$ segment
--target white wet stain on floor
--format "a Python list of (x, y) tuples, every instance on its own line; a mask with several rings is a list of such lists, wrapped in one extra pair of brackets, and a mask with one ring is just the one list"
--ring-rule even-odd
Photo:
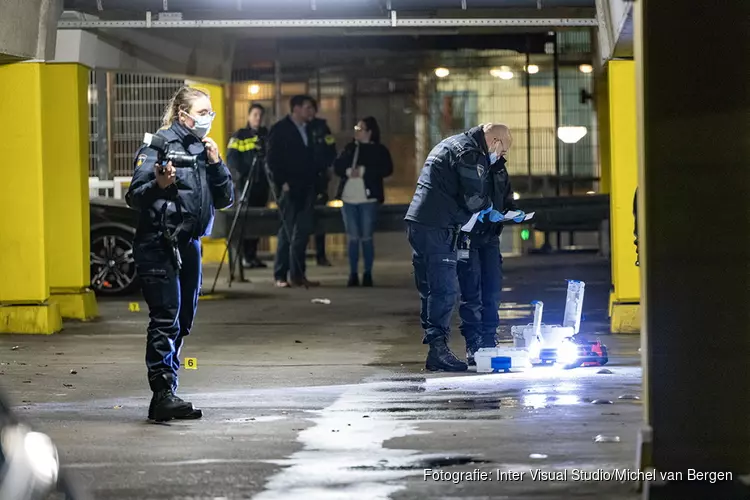
[(297, 438), (304, 448), (284, 460), (272, 462), (286, 467), (269, 479), (265, 491), (255, 496), (253, 500), (279, 500), (284, 499), (329, 500), (348, 499), (371, 500), (385, 500), (406, 486), (396, 481), (422, 472), (403, 468), (419, 453), (415, 450), (388, 449), (383, 444), (390, 439), (425, 433), (416, 429), (416, 423), (398, 419), (385, 413), (374, 412), (373, 404), (387, 404), (386, 398), (376, 391), (381, 384), (363, 384), (348, 389), (333, 404), (318, 412), (318, 417), (311, 419), (314, 425), (300, 432)]

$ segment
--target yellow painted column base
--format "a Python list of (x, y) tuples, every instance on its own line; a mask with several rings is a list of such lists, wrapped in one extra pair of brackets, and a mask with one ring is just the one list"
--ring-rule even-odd
[(202, 264), (218, 264), (221, 260), (224, 254), (226, 247), (226, 239), (218, 239), (205, 237), (205, 238), (201, 239), (202, 247)]
[(639, 303), (627, 302), (614, 302), (611, 307), (611, 321), (610, 330), (613, 333), (628, 334), (639, 334), (641, 326), (641, 312)]
[(50, 303), (45, 305), (18, 305), (4, 306), (0, 307), (0, 334), (51, 334), (59, 332), (62, 328), (62, 320), (59, 307), (56, 303)]
[(98, 306), (94, 292), (88, 289), (78, 290), (63, 290), (52, 288), (49, 302), (58, 305), (61, 317), (67, 319), (72, 319), (84, 321), (89, 321), (98, 317)]

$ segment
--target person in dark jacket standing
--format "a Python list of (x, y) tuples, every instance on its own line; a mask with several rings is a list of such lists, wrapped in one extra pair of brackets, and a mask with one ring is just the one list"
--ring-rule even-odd
[[(268, 131), (262, 124), (265, 111), (262, 105), (255, 103), (249, 107), (247, 126), (240, 129), (232, 135), (228, 145), (227, 162), (238, 180), (236, 187), (241, 195), (247, 182), (250, 181), (249, 191), (246, 195), (248, 207), (264, 207), (268, 204), (269, 187), (265, 169), (265, 142), (267, 138)], [(243, 266), (250, 268), (264, 268), (268, 267), (257, 256), (258, 238), (248, 238), (242, 243), (243, 257)]]
[(487, 215), (491, 221), (498, 221), (503, 217), (493, 206), (488, 185), (490, 158), (504, 155), (512, 140), (507, 126), (498, 124), (485, 124), (443, 140), (429, 154), (420, 174), (414, 196), (406, 215), (408, 238), (413, 250), (413, 262), (416, 284), (421, 300), (421, 324), (424, 331), (423, 343), (430, 345), (425, 368), (429, 370), (465, 371), (468, 365), (457, 358), (447, 345), (452, 313), (457, 293), (457, 244), (461, 228), (476, 214), (482, 220)]
[[(314, 160), (319, 173), (316, 184), (316, 196), (314, 206), (325, 206), (329, 200), (328, 187), (330, 176), (330, 168), (336, 158), (336, 148), (335, 139), (325, 119), (319, 118), (315, 114), (309, 125), (310, 135), (312, 140)], [(316, 258), (318, 266), (330, 267), (331, 263), (326, 256), (325, 233), (319, 231), (315, 236)], [(314, 113), (317, 114), (318, 108), (317, 102), (313, 100)]]
[(310, 135), (309, 124), (314, 115), (313, 99), (309, 96), (299, 95), (293, 97), (290, 102), (291, 113), (273, 126), (269, 132), (267, 162), (279, 200), (279, 208), (284, 221), (278, 233), (278, 242), (274, 274), (277, 287), (302, 286), (316, 286), (320, 283), (309, 281), (306, 277), (305, 257), (308, 240), (314, 226), (314, 210), (313, 206), (316, 195), (315, 191), (319, 170), (315, 163), (313, 144)]
[(207, 135), (215, 116), (208, 94), (194, 88), (183, 87), (170, 100), (163, 119), (163, 128), (155, 133), (166, 141), (169, 152), (197, 156), (194, 166), (177, 168), (170, 162), (162, 164), (155, 149), (144, 146), (136, 153), (135, 170), (126, 198), (127, 204), (140, 212), (134, 243), (134, 258), (142, 286), (143, 296), (150, 309), (146, 353), (149, 383), (153, 393), (148, 418), (159, 421), (200, 418), (203, 412), (176, 396), (180, 351), (185, 337), (190, 333), (197, 307), (201, 277), (200, 238), (210, 234), (215, 210), (229, 207), (233, 201), (234, 189), (230, 172), (220, 157), (216, 143)]
[(383, 179), (393, 174), (393, 164), (389, 151), (380, 141), (380, 129), (374, 117), (365, 117), (355, 127), (355, 140), (346, 147), (334, 164), (335, 173), (341, 178), (337, 197), (343, 201), (342, 214), (348, 241), (348, 254), (350, 266), (350, 275), (347, 287), (359, 286), (358, 266), (361, 243), (364, 260), (363, 286), (369, 287), (373, 286), (372, 272), (374, 259), (374, 247), (373, 236), (378, 208), (384, 201), (384, 190)]
[[(504, 224), (487, 220), (477, 221), (465, 232), (461, 232), (458, 245), (459, 251), (457, 269), (460, 292), (460, 329), (466, 343), (467, 360), (469, 365), (475, 365), (474, 355), (479, 348), (496, 347), (495, 335), (499, 325), (498, 311), (503, 280), (499, 238)], [(504, 156), (498, 156), (489, 168), (488, 187), (494, 209), (503, 214), (509, 210), (517, 211), (513, 196)], [(520, 210), (513, 222), (522, 222), (526, 215)], [(502, 145), (505, 151), (510, 150), (511, 142)]]

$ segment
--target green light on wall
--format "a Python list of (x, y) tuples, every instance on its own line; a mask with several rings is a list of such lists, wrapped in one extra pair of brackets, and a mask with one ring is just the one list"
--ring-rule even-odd
[(530, 237), (530, 231), (527, 229), (523, 229), (521, 232), (521, 239), (524, 241), (528, 241)]

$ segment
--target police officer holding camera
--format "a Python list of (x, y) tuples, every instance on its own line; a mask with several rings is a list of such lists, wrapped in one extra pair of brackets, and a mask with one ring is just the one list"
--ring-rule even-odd
[(192, 326), (197, 306), (201, 279), (201, 261), (200, 238), (210, 233), (215, 210), (231, 206), (234, 196), (233, 182), (228, 169), (220, 157), (217, 144), (207, 136), (215, 116), (208, 94), (195, 88), (183, 87), (177, 91), (168, 104), (163, 120), (163, 127), (155, 134), (161, 141), (161, 149), (152, 145), (141, 147), (136, 156), (135, 171), (126, 198), (127, 204), (141, 212), (134, 242), (134, 258), (144, 298), (149, 308), (150, 321), (147, 330), (146, 360), (149, 384), (153, 394), (148, 415), (149, 419), (160, 421), (201, 418), (202, 411), (176, 396), (181, 347)]

